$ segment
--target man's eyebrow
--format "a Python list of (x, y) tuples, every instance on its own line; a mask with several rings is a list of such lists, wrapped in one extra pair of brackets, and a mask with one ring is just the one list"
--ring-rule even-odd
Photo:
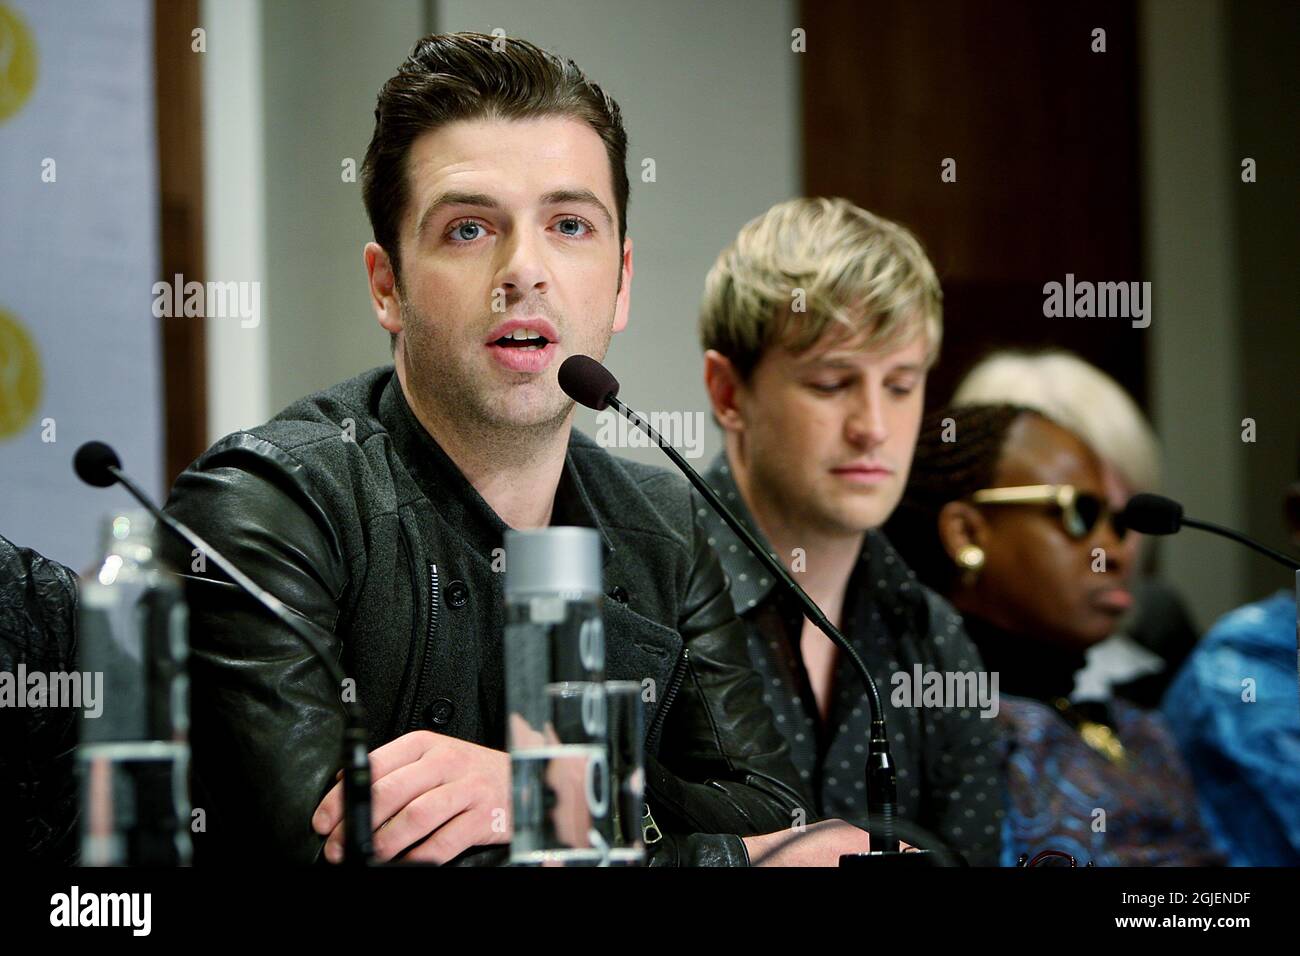
[(578, 203), (593, 206), (599, 210), (606, 221), (607, 225), (613, 226), (613, 218), (609, 210), (591, 190), (584, 188), (570, 188), (554, 190), (544, 195), (541, 200), (541, 204), (546, 206)]
[(487, 194), (455, 191), (448, 191), (437, 196), (426, 208), (422, 213), (416, 235), (422, 235), (432, 217), (440, 210), (449, 206), (467, 206), (491, 209), (499, 208), (500, 204), (495, 198)]
[[(829, 353), (805, 360), (804, 364), (809, 367), (857, 368), (857, 364), (854, 360), (854, 353)], [(891, 366), (887, 369), (887, 374), (898, 373), (913, 373), (925, 371), (925, 367), (923, 363), (910, 362)]]
[(809, 358), (802, 360), (799, 364), (809, 368), (826, 367), (833, 367), (856, 368), (856, 364), (850, 358), (831, 355), (823, 355)]

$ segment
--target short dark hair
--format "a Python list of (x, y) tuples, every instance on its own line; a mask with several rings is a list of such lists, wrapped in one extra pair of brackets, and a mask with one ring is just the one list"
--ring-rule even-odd
[(625, 237), (629, 184), (626, 168), (627, 138), (618, 104), (585, 76), (575, 63), (520, 39), (472, 33), (432, 34), (419, 40), (396, 74), (385, 83), (377, 98), (374, 130), (362, 167), (363, 197), (375, 240), (392, 259), (395, 280), (401, 282), (397, 232), (410, 195), (406, 161), (412, 144), (421, 134), (453, 122), (479, 118), (526, 119), (544, 116), (568, 116), (587, 122), (604, 142), (610, 165), (618, 220), (620, 251)]

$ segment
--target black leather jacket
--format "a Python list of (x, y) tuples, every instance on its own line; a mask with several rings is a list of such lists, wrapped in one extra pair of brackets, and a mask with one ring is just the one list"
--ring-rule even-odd
[[(51, 706), (25, 707), (0, 706), (0, 860), (11, 863), (32, 862), (66, 865), (75, 863), (78, 857), (76, 747), (78, 736), (77, 710)], [(68, 672), (76, 669), (78, 591), (74, 572), (0, 536), (0, 672), (16, 675), (21, 664), (30, 672)]]
[[(264, 426), (227, 436), (179, 477), (166, 508), (297, 612), (324, 628), (367, 713), (370, 749), (422, 727), (504, 750), (503, 605), (501, 577), (492, 566), (505, 526), (416, 420), (389, 365), (295, 403)], [(651, 681), (656, 694), (647, 711), (647, 801), (665, 840), (651, 849), (654, 863), (745, 864), (745, 850), (737, 836), (788, 828), (797, 808), (811, 806), (766, 704), (716, 557), (696, 523), (686, 483), (671, 473), (615, 458), (575, 431), (555, 501), (553, 523), (594, 526), (604, 538), (607, 674), (612, 679)], [(297, 639), (192, 554), (176, 556), (189, 570), (194, 804), (204, 810), (206, 831), (195, 835), (196, 860), (265, 858), (311, 862), (323, 844), (309, 821), (339, 767), (340, 691)], [(471, 850), (460, 862), (482, 862), (485, 854)]]

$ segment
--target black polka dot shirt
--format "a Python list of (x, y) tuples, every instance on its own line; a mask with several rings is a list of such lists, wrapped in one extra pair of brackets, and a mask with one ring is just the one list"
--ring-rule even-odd
[[(974, 707), (896, 706), (893, 676), (901, 672), (913, 676), (916, 663), (925, 670), (977, 672), (984, 667), (954, 608), (919, 583), (880, 531), (870, 531), (847, 588), (840, 630), (860, 654), (876, 682), (884, 705), (897, 777), (899, 819), (918, 826), (964, 856), (971, 865), (997, 865), (1006, 792), (998, 756), (996, 720)], [(865, 763), (870, 725), (870, 704), (855, 671), (845, 655), (839, 655), (827, 720), (822, 722), (798, 648), (804, 619), (797, 602), (785, 592), (724, 522), (697, 496), (696, 513), (728, 576), (736, 612), (747, 625), (749, 654), (765, 685), (765, 699), (790, 746), (795, 765), (816, 798), (822, 816), (842, 818), (866, 827)], [(723, 453), (705, 473), (706, 480), (760, 541), (765, 542), (738, 490)]]

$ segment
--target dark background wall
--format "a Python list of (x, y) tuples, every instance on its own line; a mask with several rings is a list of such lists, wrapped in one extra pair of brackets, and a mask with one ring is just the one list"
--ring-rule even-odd
[[(1297, 45), (1300, 41), (1300, 5), (1288, 2), (1226, 3), (1219, 0), (1065, 3), (957, 0), (857, 3), (850, 0), (804, 0), (799, 14), (810, 40), (802, 71), (804, 184), (806, 193), (841, 195), (912, 228), (928, 248), (945, 288), (945, 345), (927, 395), (931, 406), (945, 401), (964, 372), (994, 348), (1055, 346), (1073, 350), (1119, 379), (1151, 417), (1165, 447), (1166, 488), (1195, 512), (1283, 546), (1280, 501), (1300, 457), (1300, 397), (1295, 366), (1300, 350), (1297, 199)], [(1185, 535), (1163, 547), (1162, 562), (1187, 595), (1202, 626), (1234, 605), (1289, 584), (1277, 567), (1227, 544)], [(1045, 318), (1043, 285), (1071, 273), (1079, 280), (1153, 282), (1153, 326), (1135, 330), (1127, 320)], [(1258, 181), (1241, 182), (1241, 159), (1257, 160)], [(956, 159), (956, 183), (941, 180), (941, 163)], [(1255, 420), (1255, 442), (1241, 441), (1244, 418)], [(1105, 30), (1106, 52), (1092, 50), (1097, 28)]]

